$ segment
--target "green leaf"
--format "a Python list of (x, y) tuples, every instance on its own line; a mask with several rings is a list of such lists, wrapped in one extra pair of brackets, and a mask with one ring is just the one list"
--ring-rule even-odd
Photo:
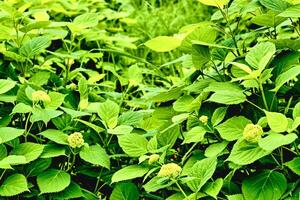
[(151, 192), (156, 192), (156, 191), (170, 186), (175, 182), (171, 181), (160, 181), (163, 179), (160, 177), (154, 176), (156, 177), (154, 177), (149, 181), (145, 184), (143, 186), (146, 192), (150, 193)]
[(292, 80), (297, 77), (300, 73), (300, 65), (298, 65), (296, 66), (291, 68), (285, 72), (281, 74), (276, 78), (275, 83), (275, 88), (271, 91), (273, 91), (277, 92), (284, 84), (291, 80)]
[(3, 196), (8, 197), (17, 195), (27, 191), (29, 191), (27, 184), (27, 181), (25, 176), (21, 174), (14, 174), (5, 179), (3, 183), (0, 187), (0, 196)]
[(212, 95), (207, 101), (209, 101), (222, 104), (229, 105), (233, 105), (242, 103), (246, 101), (246, 97), (243, 92), (244, 91), (229, 91), (225, 90), (223, 91), (217, 92)]
[(141, 165), (132, 165), (125, 167), (119, 170), (113, 174), (112, 179), (112, 183), (117, 182), (123, 181), (125, 180), (129, 180), (144, 176), (149, 170), (149, 168)]
[(197, 69), (201, 69), (205, 68), (203, 66), (209, 62), (211, 61), (211, 57), (209, 49), (209, 47), (201, 45), (193, 44), (192, 47), (192, 59), (193, 63)]
[(14, 107), (12, 111), (12, 114), (19, 113), (23, 113), (21, 114), (28, 113), (32, 112), (32, 110), (33, 108), (30, 106), (23, 103), (19, 103), (15, 106)]
[(289, 5), (286, 1), (282, 0), (259, 0), (260, 3), (267, 8), (276, 12), (282, 12), (288, 8), (289, 6)]
[(60, 192), (56, 193), (52, 195), (54, 198), (55, 199), (65, 200), (68, 199), (74, 199), (82, 197), (83, 195), (82, 191), (79, 185), (73, 182), (71, 182), (69, 186), (64, 190)]
[(68, 135), (63, 132), (59, 130), (52, 129), (48, 129), (44, 131), (38, 134), (41, 135), (46, 138), (58, 144), (67, 145), (68, 145), (67, 139), (68, 137)]
[(238, 140), (234, 145), (232, 150), (228, 158), (227, 157), (227, 161), (231, 161), (239, 165), (246, 165), (250, 164), (263, 157), (271, 153), (271, 151), (267, 151), (261, 148), (256, 144), (254, 143), (250, 143), (244, 140)]
[(76, 17), (72, 23), (68, 25), (72, 32), (79, 32), (83, 30), (88, 28), (97, 26), (99, 17), (98, 16), (96, 13), (86, 13), (81, 15), (80, 15)]
[(192, 104), (195, 99), (191, 96), (189, 95), (185, 95), (176, 100), (173, 104), (173, 109), (178, 112), (190, 112), (197, 108), (198, 106), (199, 108), (199, 104), (195, 106), (192, 105), (194, 104)]
[(131, 133), (133, 129), (133, 127), (126, 125), (122, 125), (118, 126), (113, 129), (109, 129), (106, 131), (110, 134), (117, 135), (123, 135)]
[(276, 133), (271, 133), (273, 134), (270, 134), (266, 137), (260, 140), (259, 141), (258, 143), (261, 148), (268, 151), (272, 151), (281, 146), (290, 144), (291, 143), (297, 139), (298, 137), (296, 134), (292, 133), (285, 135), (280, 134)]
[(203, 190), (205, 193), (214, 198), (217, 199), (217, 195), (218, 195), (223, 185), (223, 179), (221, 178), (216, 179), (214, 182), (208, 182), (205, 186), (204, 184)]
[(218, 124), (222, 122), (225, 116), (227, 111), (227, 107), (219, 107), (221, 108), (217, 108), (214, 112), (212, 116), (211, 121), (213, 126), (217, 126)]
[(244, 198), (242, 194), (237, 194), (233, 195), (227, 195), (225, 196), (229, 199), (227, 200), (244, 200)]
[[(273, 27), (278, 25), (287, 19), (284, 18), (279, 16), (278, 17), (278, 13), (271, 11), (269, 11), (269, 12), (258, 15), (257, 15), (251, 19), (251, 22), (260, 26), (262, 26)], [(279, 40), (272, 40), (272, 42), (276, 43)]]
[(7, 155), (7, 150), (5, 145), (4, 144), (0, 144), (0, 160), (6, 157)]
[(33, 123), (38, 121), (42, 121), (46, 124), (52, 119), (57, 117), (63, 114), (63, 112), (51, 109), (46, 109), (37, 108), (33, 109), (32, 115), (30, 121)]
[(65, 147), (59, 146), (61, 145), (51, 144), (47, 144), (46, 146), (45, 144), (44, 150), (41, 156), (41, 158), (51, 158), (60, 156), (65, 155), (66, 155), (65, 151), (66, 151)]
[(164, 146), (168, 145), (171, 149), (175, 143), (180, 134), (180, 128), (177, 124), (177, 126), (175, 126), (166, 130), (161, 131), (156, 135), (157, 139), (158, 142), (160, 146)]
[(214, 6), (220, 8), (222, 8), (230, 2), (230, 0), (197, 0), (204, 4), (210, 6)]
[(246, 62), (251, 65), (254, 69), (258, 69), (259, 71), (263, 71), (268, 64), (275, 53), (276, 52), (276, 48), (274, 44), (270, 42), (263, 42), (265, 43), (261, 43), (252, 48), (246, 56)]
[(168, 36), (159, 36), (157, 37), (152, 39), (146, 42), (145, 45), (146, 46), (152, 50), (156, 51), (157, 52), (167, 52), (175, 49), (181, 45), (181, 41), (179, 38)]
[(23, 129), (18, 129), (10, 127), (1, 127), (0, 130), (0, 144), (7, 142), (16, 138), (20, 136), (24, 133), (25, 130)]
[(110, 197), (110, 200), (138, 200), (139, 198), (139, 193), (138, 189), (136, 185), (132, 183), (118, 183), (114, 188)]
[(271, 129), (272, 130), (276, 132), (285, 132), (287, 130), (288, 126), (288, 120), (285, 115), (284, 115), (281, 113), (271, 112), (265, 111), (265, 112), (267, 119), (269, 125)]
[(16, 146), (11, 153), (11, 154), (16, 155), (20, 155), (25, 157), (27, 162), (29, 163), (30, 162), (37, 159), (42, 153), (44, 148), (44, 145), (30, 142), (25, 142), (27, 143), (23, 143)]
[(206, 131), (207, 130), (203, 127), (197, 126), (198, 127), (194, 127), (190, 130), (184, 135), (184, 139), (183, 144), (192, 143), (196, 143), (201, 142), (204, 138)]
[(65, 96), (66, 95), (56, 92), (50, 91), (48, 94), (51, 100), (50, 102), (45, 102), (45, 106), (46, 108), (55, 110), (60, 107), (63, 102), (64, 102)]
[(300, 5), (297, 5), (290, 7), (286, 9), (286, 10), (279, 14), (279, 16), (289, 18), (299, 18), (300, 16)]
[(227, 141), (223, 141), (220, 143), (216, 143), (212, 144), (205, 149), (205, 154), (203, 154), (207, 157), (215, 157), (217, 156), (227, 147), (228, 143)]
[(118, 137), (118, 143), (125, 153), (132, 157), (138, 157), (147, 153), (148, 152), (147, 147), (148, 142), (146, 138), (144, 136), (134, 133), (129, 133), (131, 134), (122, 135)]
[(67, 188), (70, 184), (71, 180), (71, 178), (69, 174), (63, 171), (55, 169), (50, 169), (45, 172), (37, 176), (37, 183), (40, 190), (41, 194), (48, 193), (53, 193), (62, 191)]
[(223, 123), (217, 126), (216, 128), (220, 134), (222, 138), (228, 141), (232, 141), (237, 140), (243, 137), (243, 133), (244, 129), (247, 124), (251, 124), (252, 122), (248, 119), (243, 116), (239, 116), (237, 117), (233, 117), (229, 119)]
[(255, 174), (249, 178), (245, 179), (242, 184), (242, 191), (245, 198), (245, 200), (279, 200), (287, 188), (287, 181), (284, 175), (280, 173), (273, 170), (272, 171), (268, 170), (269, 171), (265, 171), (258, 173)]
[(98, 110), (98, 114), (100, 117), (106, 124), (109, 128), (113, 128), (117, 125), (117, 121), (119, 113), (119, 105), (114, 102), (110, 100), (108, 100), (105, 102), (100, 104)]
[(60, 107), (64, 112), (68, 114), (73, 118), (78, 118), (83, 116), (87, 116), (91, 115), (91, 114), (87, 112), (79, 111), (67, 108), (61, 107)]
[(20, 54), (29, 58), (31, 58), (38, 54), (44, 50), (48, 47), (50, 46), (51, 42), (50, 38), (47, 36), (37, 36), (39, 37), (35, 37), (24, 43), (19, 50)]
[(213, 158), (206, 158), (202, 160), (196, 162), (190, 170), (189, 168), (188, 175), (189, 177), (193, 177), (196, 178), (188, 182), (187, 183), (190, 189), (194, 192), (198, 192), (204, 185), (212, 176), (214, 173), (216, 169), (217, 164), (217, 160), (216, 157), (211, 157)]
[(0, 168), (5, 169), (9, 169), (13, 168), (10, 166), (14, 165), (18, 165), (27, 163), (25, 156), (10, 155), (4, 158), (0, 161)]
[(13, 88), (15, 87), (16, 83), (15, 81), (10, 80), (0, 79), (0, 94), (3, 94), (7, 92)]
[(284, 165), (286, 166), (294, 172), (295, 174), (300, 175), (300, 157), (298, 157), (294, 158), (294, 159), (290, 161), (285, 163)]
[(293, 110), (293, 118), (296, 119), (298, 117), (300, 117), (300, 102), (298, 102), (295, 106)]
[(81, 159), (94, 165), (96, 165), (104, 167), (108, 169), (110, 168), (110, 161), (109, 156), (108, 156), (103, 148), (97, 144), (88, 147), (84, 147), (82, 151), (81, 149), (79, 156), (80, 154)]

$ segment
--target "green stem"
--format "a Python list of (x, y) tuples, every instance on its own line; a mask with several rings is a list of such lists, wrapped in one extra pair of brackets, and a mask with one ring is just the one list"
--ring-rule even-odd
[(1, 181), (6, 171), (6, 168), (2, 173), (0, 177), (0, 179)]
[(181, 164), (183, 165), (185, 161), (192, 151), (197, 145), (199, 143), (194, 143), (184, 155), (182, 159)]
[(269, 110), (269, 109), (265, 95), (262, 83), (261, 82), (260, 80), (259, 82), (259, 86), (262, 96), (264, 104), (265, 107), (268, 112)]
[(187, 196), (185, 192), (183, 190), (176, 179), (175, 181), (174, 179), (175, 183), (181, 192), (184, 196), (186, 199), (187, 197)]

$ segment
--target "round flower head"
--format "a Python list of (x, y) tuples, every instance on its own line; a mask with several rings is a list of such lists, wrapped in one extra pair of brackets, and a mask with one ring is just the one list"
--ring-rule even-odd
[(244, 129), (243, 134), (244, 139), (249, 142), (253, 143), (257, 143), (261, 138), (262, 133), (263, 135), (263, 130), (261, 126), (259, 125), (249, 124), (248, 123)]
[(208, 120), (208, 117), (204, 115), (200, 116), (199, 120), (204, 124), (207, 124)]
[(167, 163), (169, 164), (162, 165), (162, 166), (157, 176), (159, 177), (163, 177), (176, 178), (181, 172), (182, 168), (178, 165), (174, 163)]
[(149, 156), (149, 158), (148, 162), (150, 165), (158, 161), (160, 157), (158, 154), (153, 154)]
[(75, 148), (79, 148), (83, 146), (84, 144), (84, 140), (82, 134), (79, 132), (76, 132), (72, 133), (72, 134), (68, 136), (67, 140), (69, 144), (70, 147)]
[(76, 90), (77, 89), (77, 85), (74, 83), (72, 83), (68, 85), (68, 88), (72, 90)]
[(40, 102), (38, 101), (47, 102), (51, 102), (51, 98), (50, 97), (46, 92), (39, 90), (32, 93), (32, 101), (35, 102)]

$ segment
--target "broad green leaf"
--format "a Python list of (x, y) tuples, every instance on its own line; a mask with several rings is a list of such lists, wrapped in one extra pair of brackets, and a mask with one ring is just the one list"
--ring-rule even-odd
[(18, 165), (27, 163), (25, 156), (10, 155), (4, 158), (0, 161), (0, 168), (5, 169), (11, 169), (13, 165)]
[[(278, 25), (284, 21), (285, 21), (285, 18), (278, 16), (278, 13), (276, 12), (270, 11), (268, 12), (263, 14), (257, 15), (251, 19), (251, 22), (260, 26), (274, 27)], [(277, 40), (272, 40), (272, 42), (276, 43)]]
[(220, 8), (222, 8), (230, 2), (230, 0), (197, 0), (204, 4), (210, 6), (214, 6)]
[(223, 121), (223, 120), (225, 116), (227, 111), (227, 107), (219, 107), (221, 108), (217, 108), (214, 112), (212, 116), (211, 121), (213, 126), (216, 126)]
[(148, 143), (147, 139), (143, 136), (135, 133), (129, 133), (131, 134), (122, 135), (118, 137), (118, 141), (120, 146), (126, 154), (127, 154), (132, 157), (138, 157), (147, 153), (148, 152), (147, 147), (147, 143)]
[(233, 105), (243, 103), (245, 100), (246, 102), (246, 97), (243, 91), (238, 92), (236, 91), (232, 91), (222, 90), (224, 91), (217, 92), (212, 95), (208, 100), (209, 101), (222, 104), (229, 105)]
[(250, 164), (263, 157), (271, 153), (271, 151), (267, 151), (259, 147), (258, 144), (252, 143), (250, 143), (244, 140), (238, 140), (234, 145), (232, 150), (227, 160), (228, 161), (234, 162), (235, 164), (242, 165), (246, 165)]
[[(52, 74), (48, 71), (38, 71), (37, 73), (33, 74), (31, 78), (30, 77), (29, 82), (37, 86), (42, 86), (48, 83), (49, 79), (51, 75)], [(55, 101), (57, 99), (50, 97), (51, 101)], [(54, 93), (56, 93), (55, 91)]]
[(247, 124), (251, 124), (252, 122), (248, 119), (243, 116), (239, 116), (237, 117), (233, 117), (227, 120), (223, 123), (217, 126), (216, 128), (220, 134), (222, 138), (228, 141), (232, 141), (237, 140), (243, 137), (243, 133), (244, 129)]
[(168, 90), (163, 90), (159, 92), (157, 92), (157, 94), (150, 97), (149, 100), (153, 102), (166, 102), (172, 100), (178, 99), (181, 95), (183, 91), (182, 92), (182, 87), (174, 87)]
[(83, 116), (87, 116), (91, 115), (91, 114), (87, 112), (79, 111), (67, 108), (61, 107), (60, 107), (64, 112), (68, 114), (73, 118), (78, 118)]
[(122, 125), (118, 126), (113, 129), (109, 129), (106, 131), (110, 134), (117, 135), (123, 135), (131, 133), (133, 129), (133, 127), (126, 125)]
[(184, 135), (184, 139), (183, 144), (192, 143), (196, 143), (201, 142), (204, 138), (206, 131), (207, 130), (203, 127), (197, 126), (195, 127), (194, 127), (185, 134)]
[(159, 36), (157, 37), (152, 39), (146, 42), (145, 45), (146, 46), (152, 50), (156, 51), (157, 52), (166, 52), (171, 51), (175, 49), (181, 45), (181, 41), (179, 38), (168, 36)]
[(52, 119), (57, 117), (63, 114), (63, 112), (51, 109), (44, 109), (38, 108), (34, 108), (32, 114), (30, 121), (33, 123), (38, 121), (42, 121), (46, 124)]
[(67, 188), (70, 184), (71, 180), (71, 178), (69, 174), (63, 171), (55, 169), (50, 169), (45, 172), (37, 176), (37, 184), (40, 190), (41, 194), (50, 193), (54, 193), (62, 191)]
[(97, 144), (98, 145), (93, 145), (88, 147), (84, 147), (82, 151), (81, 149), (79, 156), (80, 154), (81, 159), (94, 165), (98, 165), (104, 167), (108, 169), (110, 168), (110, 161), (109, 156), (108, 156), (103, 148)]
[(63, 200), (70, 199), (74, 199), (83, 197), (82, 189), (81, 189), (79, 185), (73, 182), (71, 182), (69, 186), (64, 190), (60, 192), (56, 193), (55, 193), (52, 195), (50, 195), (54, 197), (54, 199)]
[(251, 67), (260, 71), (263, 71), (268, 64), (271, 60), (276, 51), (276, 48), (274, 44), (270, 42), (263, 42), (265, 43), (261, 43), (252, 48), (246, 56), (246, 62), (251, 65)]
[(217, 157), (220, 153), (221, 155), (222, 150), (223, 152), (226, 147), (227, 147), (228, 143), (227, 141), (224, 141), (220, 143), (216, 143), (212, 144), (205, 149), (205, 154), (203, 154), (207, 157)]
[(50, 38), (47, 36), (37, 36), (39, 37), (35, 37), (24, 43), (19, 50), (20, 54), (29, 58), (31, 58), (40, 53), (48, 47), (50, 46), (51, 42)]
[(279, 16), (289, 18), (299, 18), (300, 16), (300, 5), (297, 5), (290, 7), (286, 9), (286, 10), (279, 14)]
[(217, 195), (218, 195), (223, 185), (223, 179), (221, 178), (216, 179), (214, 182), (208, 182), (205, 186), (204, 184), (203, 190), (204, 192), (215, 199), (217, 199)]
[(298, 137), (296, 134), (292, 133), (285, 135), (280, 134), (276, 133), (271, 133), (273, 134), (270, 134), (266, 137), (260, 140), (259, 141), (258, 143), (261, 148), (268, 151), (272, 151), (281, 146), (290, 144), (291, 143), (297, 139)]
[(281, 113), (271, 112), (265, 111), (265, 112), (267, 119), (269, 125), (271, 129), (272, 130), (276, 132), (285, 132), (287, 130), (288, 126), (288, 120), (285, 115), (284, 115)]
[(163, 147), (168, 145), (171, 149), (175, 143), (180, 134), (180, 127), (178, 125), (171, 128), (167, 128), (169, 129), (161, 131), (156, 135), (157, 140), (159, 145)]
[(65, 147), (60, 146), (62, 145), (50, 144), (46, 144), (48, 145), (45, 145), (43, 152), (41, 156), (41, 158), (51, 158), (60, 156), (65, 155), (66, 155), (66, 151)]
[(109, 128), (113, 128), (117, 125), (117, 121), (119, 113), (119, 105), (114, 102), (110, 100), (108, 100), (103, 103), (100, 104), (98, 110), (98, 114), (100, 117), (106, 124)]
[(0, 79), (0, 94), (3, 94), (7, 92), (13, 88), (15, 87), (16, 83), (15, 81), (10, 80)]
[(144, 115), (143, 113), (139, 112), (132, 111), (128, 111), (123, 113), (122, 113), (118, 119), (118, 123), (121, 125), (138, 126), (142, 120)]
[(300, 102), (298, 102), (295, 106), (293, 110), (293, 118), (296, 119), (298, 117), (300, 117)]
[(287, 9), (289, 5), (286, 1), (282, 0), (259, 0), (260, 3), (267, 8), (276, 12), (281, 12)]
[(27, 181), (25, 176), (21, 174), (14, 174), (12, 175), (11, 175), (7, 178), (4, 181), (0, 187), (0, 196), (3, 196), (8, 197), (17, 195), (27, 191), (29, 191), (27, 184)]
[(217, 160), (216, 157), (211, 157), (213, 158), (206, 158), (195, 163), (191, 169), (189, 169), (188, 174), (189, 177), (194, 177), (195, 179), (188, 182), (187, 183), (190, 189), (194, 192), (198, 192), (204, 185), (212, 176), (214, 173), (216, 169), (217, 164)]
[(1, 160), (7, 156), (7, 150), (5, 145), (4, 144), (0, 144), (0, 160)]
[(23, 103), (17, 103), (19, 104), (15, 105), (12, 111), (12, 114), (19, 113), (24, 113), (22, 114), (32, 112), (32, 109), (34, 109), (30, 106)]
[(206, 46), (193, 44), (192, 47), (192, 59), (193, 63), (197, 69), (203, 69), (205, 64), (207, 64), (210, 60), (211, 62), (211, 57), (209, 49), (210, 48)]
[(275, 83), (275, 88), (271, 91), (275, 91), (275, 92), (279, 90), (284, 84), (291, 80), (292, 80), (297, 77), (300, 73), (300, 65), (298, 65), (296, 66), (291, 68), (285, 72), (281, 74), (276, 78)]
[(72, 23), (68, 25), (72, 32), (80, 32), (85, 29), (97, 26), (98, 22), (98, 18), (99, 18), (97, 14), (95, 13), (87, 13), (80, 15), (76, 17)]
[(31, 177), (36, 176), (42, 173), (47, 169), (49, 168), (52, 162), (52, 159), (48, 158), (49, 159), (38, 159), (32, 162), (28, 165), (26, 167), (24, 171), (25, 171), (26, 177)]
[(250, 177), (244, 180), (242, 184), (242, 191), (245, 198), (245, 200), (279, 200), (287, 188), (287, 181), (284, 175), (280, 173), (273, 170), (272, 171), (268, 170), (265, 171), (257, 173)]
[(141, 165), (132, 165), (125, 167), (119, 170), (113, 174), (112, 179), (112, 183), (117, 182), (123, 181), (125, 180), (129, 180), (144, 176), (149, 170), (149, 168)]
[(139, 193), (138, 189), (136, 185), (132, 183), (118, 183), (114, 188), (110, 197), (110, 200), (138, 200), (139, 198)]
[(196, 107), (197, 108), (199, 104), (193, 107), (192, 103), (194, 100), (195, 99), (191, 96), (189, 95), (185, 95), (176, 100), (173, 104), (173, 109), (178, 112), (189, 112), (193, 111)]
[(67, 139), (68, 137), (68, 135), (63, 132), (59, 130), (52, 129), (48, 129), (40, 133), (39, 134), (48, 139), (58, 144), (67, 145), (68, 145)]
[(106, 129), (104, 129), (101, 127), (94, 124), (90, 122), (85, 121), (80, 119), (75, 119), (73, 120), (78, 121), (83, 124), (89, 127), (98, 133), (102, 132)]
[(60, 107), (63, 102), (64, 102), (65, 96), (66, 95), (56, 92), (50, 91), (48, 94), (51, 100), (50, 102), (45, 102), (45, 107), (51, 109), (55, 110), (59, 107)]
[(229, 199), (227, 200), (244, 200), (243, 194), (235, 194), (233, 195), (227, 195), (225, 196)]
[(42, 153), (44, 148), (44, 145), (30, 142), (27, 142), (20, 144), (15, 147), (11, 153), (13, 155), (18, 155), (23, 156), (27, 159), (26, 160), (28, 163), (32, 161), (37, 159)]
[(298, 157), (294, 158), (294, 159), (290, 161), (285, 163), (284, 165), (286, 166), (294, 172), (295, 174), (300, 175), (300, 157)]
[(25, 130), (23, 129), (18, 129), (10, 127), (1, 127), (0, 130), (0, 144), (7, 142), (16, 138), (20, 136), (24, 133)]

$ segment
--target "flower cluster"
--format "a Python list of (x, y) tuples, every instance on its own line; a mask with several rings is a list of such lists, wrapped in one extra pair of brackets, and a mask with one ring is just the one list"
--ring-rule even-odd
[(69, 144), (70, 147), (75, 148), (79, 148), (83, 146), (84, 144), (84, 140), (82, 134), (79, 132), (76, 132), (72, 133), (72, 134), (68, 136), (67, 140)]
[(243, 134), (244, 139), (249, 142), (253, 143), (257, 143), (260, 140), (263, 133), (263, 130), (261, 126), (259, 125), (249, 124), (248, 123), (244, 129)]
[(202, 115), (202, 117), (201, 115), (199, 119), (200, 121), (201, 122), (204, 124), (207, 124), (208, 120), (208, 117), (206, 115)]
[(158, 154), (153, 154), (149, 156), (149, 158), (148, 162), (150, 165), (158, 161), (160, 157)]
[(169, 164), (162, 165), (162, 166), (157, 176), (159, 177), (163, 177), (176, 178), (181, 173), (182, 169), (180, 166), (174, 163), (167, 163)]
[(32, 94), (32, 101), (35, 102), (40, 102), (38, 101), (47, 102), (51, 102), (51, 98), (50, 97), (46, 92), (39, 90), (38, 91), (34, 91)]

